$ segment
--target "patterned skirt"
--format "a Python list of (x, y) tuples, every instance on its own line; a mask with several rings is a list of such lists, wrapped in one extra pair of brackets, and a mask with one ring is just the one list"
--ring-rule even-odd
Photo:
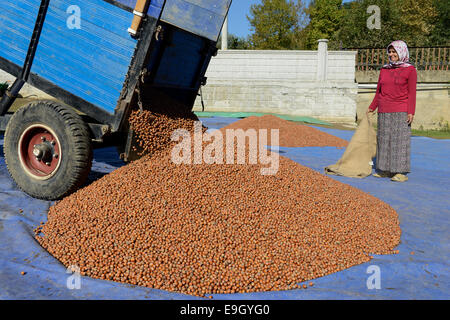
[(394, 113), (378, 113), (377, 147), (376, 166), (377, 170), (395, 173), (406, 173), (410, 172), (410, 156), (411, 134), (411, 127), (407, 122), (407, 112), (396, 112)]

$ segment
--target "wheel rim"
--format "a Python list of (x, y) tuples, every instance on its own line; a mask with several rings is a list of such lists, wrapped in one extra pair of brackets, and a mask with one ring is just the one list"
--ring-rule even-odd
[(32, 177), (39, 180), (45, 180), (50, 178), (57, 172), (62, 160), (62, 152), (60, 142), (57, 136), (52, 129), (45, 125), (41, 124), (36, 124), (27, 128), (22, 134), (19, 140), (18, 151), (20, 162), (26, 173)]

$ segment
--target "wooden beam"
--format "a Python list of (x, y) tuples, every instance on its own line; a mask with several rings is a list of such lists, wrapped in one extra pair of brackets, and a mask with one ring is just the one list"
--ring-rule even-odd
[(146, 12), (150, 3), (150, 0), (137, 0), (135, 8), (133, 12), (134, 16), (131, 27), (127, 30), (131, 35), (136, 36), (141, 25), (142, 21), (146, 14)]

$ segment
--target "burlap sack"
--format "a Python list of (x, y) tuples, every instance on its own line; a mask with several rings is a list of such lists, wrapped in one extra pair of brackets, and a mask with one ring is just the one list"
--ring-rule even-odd
[(376, 153), (376, 145), (377, 141), (376, 136), (376, 131), (373, 127), (370, 119), (371, 115), (368, 116), (365, 114), (347, 147), (343, 155), (336, 164), (325, 167), (325, 173), (328, 174), (344, 176), (356, 178), (363, 178), (372, 174), (372, 160)]

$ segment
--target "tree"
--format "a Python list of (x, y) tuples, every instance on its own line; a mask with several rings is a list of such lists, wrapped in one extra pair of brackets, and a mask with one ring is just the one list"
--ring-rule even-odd
[(306, 13), (309, 17), (310, 21), (304, 32), (306, 37), (305, 42), (305, 47), (308, 49), (316, 49), (318, 45), (317, 40), (324, 38), (329, 40), (339, 28), (341, 24), (343, 15), (342, 4), (342, 0), (312, 0), (309, 7), (306, 9)]
[[(335, 49), (341, 47), (347, 48), (366, 47), (386, 47), (392, 40), (404, 40), (410, 46), (429, 46), (438, 44), (437, 42), (444, 44), (442, 40), (448, 38), (448, 0), (356, 0), (342, 7), (343, 17), (342, 22), (340, 27), (331, 38), (330, 44), (330, 48)], [(366, 12), (370, 5), (376, 5), (380, 9), (381, 29), (368, 28), (367, 21), (374, 12)], [(445, 25), (445, 7), (447, 7), (447, 28)], [(438, 10), (438, 2), (443, 8)], [(437, 27), (438, 24), (443, 27)], [(441, 20), (441, 24), (437, 23)]]
[[(248, 39), (249, 45), (254, 49), (317, 49), (317, 39), (325, 38), (330, 40), (329, 45), (330, 49), (334, 49), (366, 47), (385, 47), (394, 40), (403, 40), (411, 47), (423, 46), (450, 45), (450, 2), (446, 0), (355, 0), (343, 4), (341, 0), (311, 0), (309, 7), (305, 8), (301, 0), (262, 0), (260, 4), (251, 6), (249, 20), (254, 32)], [(367, 10), (372, 6), (379, 9), (380, 29), (369, 23), (374, 17), (378, 16), (378, 11)], [(245, 43), (238, 40), (237, 45), (245, 47)]]
[(243, 37), (238, 37), (232, 34), (230, 34), (228, 38), (228, 47), (231, 49), (236, 49), (245, 50), (250, 49), (251, 46), (250, 43), (247, 38)]
[[(329, 48), (336, 49), (340, 47), (346, 48), (367, 47), (384, 47), (393, 40), (402, 39), (400, 28), (400, 13), (395, 1), (387, 0), (356, 0), (342, 7), (342, 18), (340, 28), (332, 35)], [(367, 11), (370, 6), (375, 6), (380, 8), (381, 29), (369, 28), (367, 23), (369, 18), (375, 13)]]
[(433, 22), (437, 16), (437, 12), (432, 0), (401, 0), (396, 3), (399, 7), (400, 17), (400, 30), (403, 36), (404, 40), (412, 46), (421, 46), (430, 45), (430, 37), (434, 27)]
[[(247, 50), (251, 48), (251, 47), (250, 43), (248, 39), (244, 37), (239, 37), (233, 34), (229, 33), (228, 36), (228, 49), (232, 49)], [(217, 43), (217, 48), (221, 50), (221, 44), (222, 36), (221, 34)]]
[(255, 4), (250, 7), (250, 16), (246, 15), (251, 27), (251, 31), (253, 32), (250, 36), (249, 40), (253, 49), (297, 49), (301, 42), (296, 37), (303, 23), (303, 5), (301, 0), (294, 1), (292, 0), (262, 0), (260, 4)]
[(431, 33), (430, 40), (429, 38), (431, 44), (434, 45), (446, 46), (450, 46), (450, 2), (447, 0), (434, 0), (433, 4), (436, 10), (436, 16), (432, 22), (434, 27)]

